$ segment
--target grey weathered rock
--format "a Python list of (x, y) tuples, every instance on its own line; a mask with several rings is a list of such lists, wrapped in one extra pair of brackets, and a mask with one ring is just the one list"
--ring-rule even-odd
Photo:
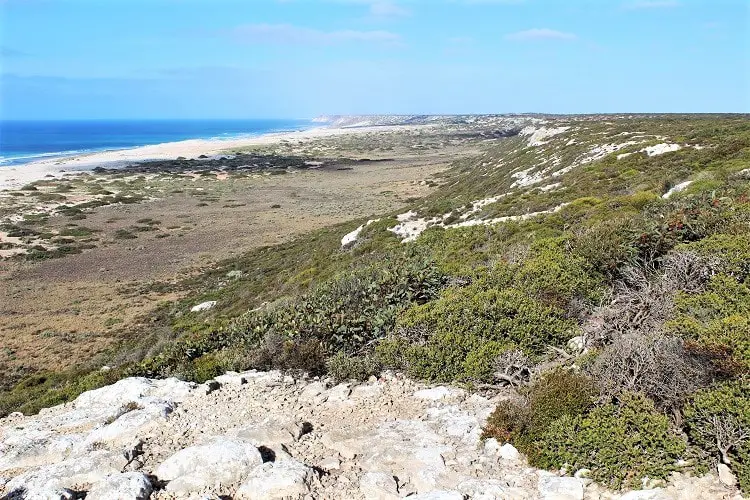
[(541, 500), (582, 500), (584, 495), (584, 487), (583, 483), (580, 479), (572, 477), (560, 477), (549, 475), (542, 475), (539, 479), (538, 488), (538, 492)]
[(717, 466), (717, 470), (720, 480), (724, 485), (728, 486), (733, 487), (737, 485), (737, 478), (733, 472), (731, 471), (730, 467), (720, 462)]
[(456, 491), (433, 491), (431, 492), (413, 495), (408, 497), (411, 500), (464, 500), (464, 496), (460, 493)]
[(246, 471), (262, 463), (262, 457), (258, 450), (252, 443), (238, 438), (216, 437), (204, 444), (188, 447), (176, 453), (159, 465), (155, 472), (158, 479), (169, 481), (166, 488), (170, 492), (181, 494), (197, 491), (217, 483), (232, 483), (240, 480)]
[(93, 485), (86, 495), (86, 500), (109, 500), (113, 499), (122, 500), (147, 500), (150, 496), (153, 489), (151, 484), (147, 477), (143, 474), (138, 472), (125, 472), (127, 473), (115, 474), (106, 477)]
[(362, 495), (369, 500), (394, 500), (400, 498), (398, 492), (398, 486), (392, 475), (382, 472), (366, 472), (360, 479), (359, 488)]
[(251, 500), (274, 500), (286, 498), (298, 498), (310, 492), (310, 484), (313, 479), (313, 472), (311, 468), (295, 460), (285, 460), (274, 462), (267, 462), (253, 469), (237, 491), (237, 498)]
[(328, 391), (328, 395), (327, 402), (339, 402), (346, 401), (349, 397), (352, 391), (349, 384), (342, 383), (334, 387)]
[(416, 391), (413, 396), (419, 399), (434, 400), (438, 400), (443, 399), (449, 397), (452, 393), (451, 389), (443, 386), (440, 386), (432, 388)]

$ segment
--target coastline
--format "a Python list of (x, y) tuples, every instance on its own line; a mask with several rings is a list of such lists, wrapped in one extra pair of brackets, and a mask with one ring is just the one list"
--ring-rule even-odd
[(191, 159), (202, 155), (211, 156), (222, 154), (234, 148), (269, 145), (284, 141), (306, 141), (339, 135), (390, 131), (419, 127), (419, 125), (395, 125), (391, 126), (345, 127), (327, 127), (323, 126), (309, 129), (287, 132), (273, 132), (250, 137), (231, 139), (195, 139), (136, 147), (136, 148), (112, 150), (52, 158), (14, 166), (0, 167), (0, 191), (17, 189), (29, 183), (49, 177), (61, 177), (88, 172), (97, 167), (116, 168), (140, 162), (156, 160), (168, 160), (180, 157)]

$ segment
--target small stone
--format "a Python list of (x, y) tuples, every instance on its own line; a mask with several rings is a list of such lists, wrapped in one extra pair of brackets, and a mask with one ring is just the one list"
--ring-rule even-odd
[(205, 394), (209, 394), (220, 389), (221, 385), (218, 381), (214, 380), (209, 380), (204, 383), (205, 387)]
[(152, 486), (149, 480), (144, 474), (137, 472), (128, 472), (119, 474), (113, 474), (93, 485), (85, 497), (89, 500), (107, 500), (111, 499), (126, 500), (147, 500), (150, 496), (152, 492)]
[(521, 458), (521, 455), (517, 449), (512, 445), (510, 443), (506, 443), (501, 446), (499, 452), (501, 457), (506, 460), (517, 460)]
[(719, 463), (717, 467), (717, 471), (719, 476), (720, 481), (726, 486), (733, 487), (737, 485), (737, 479), (735, 475), (731, 470), (730, 467), (723, 463)]
[(414, 397), (419, 399), (432, 400), (438, 400), (443, 399), (451, 395), (451, 390), (448, 388), (443, 386), (439, 386), (433, 388), (420, 390), (414, 393)]
[(191, 312), (200, 312), (212, 309), (217, 303), (217, 301), (207, 301), (196, 305), (191, 308)]
[(539, 478), (538, 489), (539, 495), (541, 500), (582, 500), (584, 493), (584, 486), (581, 479), (570, 477), (561, 477), (549, 475), (544, 475)]
[(587, 478), (591, 475), (591, 471), (590, 469), (582, 468), (575, 472), (574, 477), (579, 478)]
[(324, 470), (328, 471), (333, 470), (337, 470), (341, 468), (341, 462), (339, 458), (335, 457), (330, 457), (325, 459), (319, 463), (319, 467)]
[(499, 442), (494, 438), (487, 438), (484, 443), (484, 451), (485, 455), (494, 456), (498, 454), (501, 448)]
[(349, 384), (339, 384), (331, 389), (328, 393), (327, 402), (341, 402), (347, 400), (352, 391)]
[(297, 498), (310, 492), (310, 486), (313, 476), (313, 472), (311, 468), (295, 460), (286, 460), (274, 462), (268, 462), (261, 465), (252, 470), (237, 492), (237, 499), (260, 500), (279, 500), (285, 498)]
[(583, 336), (576, 336), (567, 341), (567, 346), (568, 350), (575, 353), (583, 351), (585, 348), (585, 341)]
[(393, 476), (383, 472), (366, 472), (360, 480), (360, 491), (366, 499), (379, 500), (394, 500), (399, 498), (398, 491), (398, 487)]

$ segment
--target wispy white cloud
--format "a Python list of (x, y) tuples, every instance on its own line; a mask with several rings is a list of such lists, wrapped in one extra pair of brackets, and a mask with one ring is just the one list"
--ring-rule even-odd
[(633, 0), (635, 1), (626, 2), (623, 7), (630, 10), (652, 9), (667, 8), (672, 8), (677, 7), (681, 5), (679, 1), (675, 0)]
[(544, 40), (573, 40), (577, 39), (577, 35), (571, 33), (545, 28), (534, 28), (513, 33), (508, 34), (504, 37), (508, 40), (519, 41)]
[(369, 11), (373, 17), (382, 18), (405, 17), (411, 14), (410, 10), (402, 6), (390, 1), (375, 1), (370, 4)]
[(249, 43), (284, 44), (301, 45), (309, 44), (328, 45), (343, 43), (368, 43), (386, 45), (399, 45), (402, 41), (402, 37), (398, 34), (382, 30), (361, 31), (351, 30), (324, 31), (316, 29), (296, 26), (288, 24), (246, 24), (234, 28), (228, 33), (236, 40)]

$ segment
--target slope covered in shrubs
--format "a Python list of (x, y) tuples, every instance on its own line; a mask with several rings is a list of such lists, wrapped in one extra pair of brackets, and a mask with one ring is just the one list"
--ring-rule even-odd
[[(32, 411), (122, 375), (175, 376), (202, 381), (228, 370), (280, 368), (330, 374), (341, 379), (366, 377), (387, 368), (403, 370), (414, 378), (485, 388), (512, 386), (518, 397), (498, 407), (487, 423), (485, 435), (514, 443), (536, 466), (573, 473), (586, 468), (594, 479), (615, 488), (634, 487), (668, 477), (673, 470), (704, 471), (720, 462), (730, 467), (745, 491), (750, 491), (750, 181), (750, 123), (745, 117), (553, 117), (537, 126), (568, 128), (540, 144), (531, 144), (526, 134), (477, 142), (478, 154), (458, 162), (444, 174), (436, 193), (414, 205), (414, 213), (433, 221), (413, 242), (401, 243), (392, 230), (398, 214), (378, 214), (380, 220), (363, 228), (354, 244), (341, 249), (340, 238), (366, 221), (327, 228), (292, 243), (253, 251), (184, 284), (195, 292), (166, 308), (155, 322), (177, 338), (159, 352), (117, 366), (107, 375), (78, 373), (70, 381), (30, 380), (0, 398), (0, 411)], [(217, 309), (205, 314), (189, 313), (189, 304), (217, 299)], [(652, 156), (647, 148), (663, 143), (680, 145), (680, 149)], [(229, 270), (242, 274), (239, 280), (224, 279)], [(519, 215), (549, 211), (531, 218)], [(23, 400), (21, 392), (37, 396)]]

